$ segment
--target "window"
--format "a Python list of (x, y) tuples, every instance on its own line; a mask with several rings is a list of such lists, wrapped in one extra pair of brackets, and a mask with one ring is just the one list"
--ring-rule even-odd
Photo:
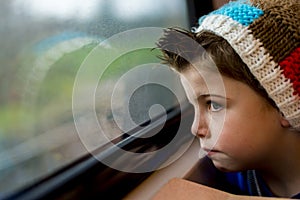
[[(189, 28), (189, 22), (186, 1), (176, 0), (109, 0), (2, 0), (0, 4), (0, 44), (1, 48), (0, 99), (0, 197), (14, 192), (50, 174), (122, 134), (133, 129), (137, 126), (145, 126), (148, 120), (163, 113), (185, 99), (183, 92), (171, 72), (162, 67), (158, 58), (159, 52), (153, 50), (155, 38), (163, 27), (178, 26)], [(155, 72), (150, 69), (154, 67), (158, 68)], [(134, 42), (138, 45), (133, 48)]]

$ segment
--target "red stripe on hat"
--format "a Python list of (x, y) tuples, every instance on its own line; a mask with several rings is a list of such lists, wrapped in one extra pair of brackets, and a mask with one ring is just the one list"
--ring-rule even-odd
[(289, 54), (285, 59), (278, 63), (283, 71), (284, 76), (290, 80), (293, 85), (294, 91), (295, 89), (294, 95), (296, 95), (300, 96), (300, 47), (297, 47), (294, 51)]

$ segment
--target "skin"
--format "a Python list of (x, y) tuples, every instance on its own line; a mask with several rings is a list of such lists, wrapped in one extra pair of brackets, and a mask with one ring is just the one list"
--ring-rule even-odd
[(268, 104), (267, 100), (262, 97), (247, 85), (239, 81), (219, 75), (215, 72), (208, 69), (197, 70), (193, 67), (189, 67), (181, 73), (181, 81), (185, 90), (189, 100), (195, 108), (195, 115), (192, 127), (192, 133), (200, 139), (201, 146), (217, 168), (223, 171), (238, 171), (250, 169), (256, 169), (262, 176), (273, 192), (278, 195), (284, 197), (288, 197), (298, 193), (300, 190), (300, 174), (299, 170), (300, 162), (300, 134), (292, 131), (288, 122), (277, 109)]

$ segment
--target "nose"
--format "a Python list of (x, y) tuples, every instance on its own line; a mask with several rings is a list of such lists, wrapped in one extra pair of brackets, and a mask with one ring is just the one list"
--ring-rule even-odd
[(191, 129), (191, 131), (196, 137), (203, 138), (208, 136), (209, 132), (208, 119), (205, 113), (201, 113), (198, 109), (198, 112), (196, 109), (193, 123)]

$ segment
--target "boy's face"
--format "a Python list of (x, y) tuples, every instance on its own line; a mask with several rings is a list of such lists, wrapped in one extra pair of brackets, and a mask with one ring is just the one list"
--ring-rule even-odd
[[(192, 127), (192, 133), (200, 138), (200, 142), (201, 146), (213, 162), (216, 167), (224, 171), (234, 171), (243, 170), (251, 168), (262, 168), (266, 165), (276, 161), (276, 155), (280, 150), (280, 144), (284, 132), (280, 122), (281, 116), (279, 112), (274, 108), (267, 104), (266, 100), (244, 83), (219, 75), (215, 72), (207, 70), (200, 70), (201, 75), (192, 67), (190, 67), (181, 73), (181, 81), (188, 97), (195, 110), (195, 115)], [(221, 82), (218, 77), (222, 78)]]

